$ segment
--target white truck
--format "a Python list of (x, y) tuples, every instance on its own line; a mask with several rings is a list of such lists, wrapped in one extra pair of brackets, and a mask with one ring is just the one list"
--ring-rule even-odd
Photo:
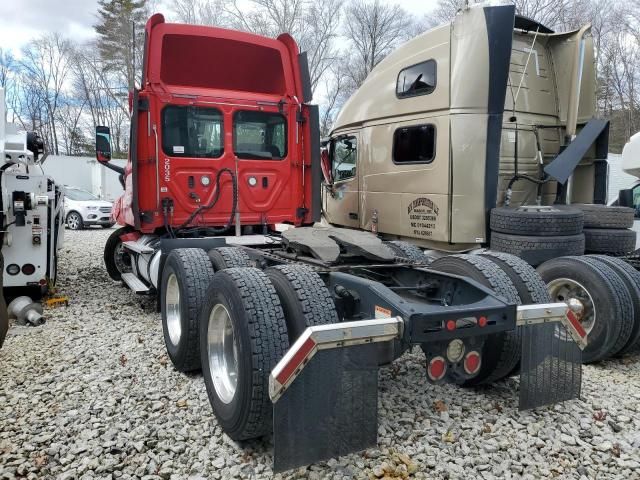
[[(0, 89), (0, 159), (0, 225), (0, 240), (4, 262), (2, 266), (3, 292), (7, 300), (27, 295), (36, 299), (47, 293), (56, 281), (58, 252), (63, 243), (64, 201), (64, 189), (51, 178), (45, 174), (41, 166), (45, 158), (42, 140), (33, 132), (20, 131), (18, 125), (7, 123), (4, 90)], [(0, 346), (4, 338), (7, 327), (5, 319), (0, 326)], [(20, 315), (22, 320), (37, 319), (32, 315), (27, 317)]]

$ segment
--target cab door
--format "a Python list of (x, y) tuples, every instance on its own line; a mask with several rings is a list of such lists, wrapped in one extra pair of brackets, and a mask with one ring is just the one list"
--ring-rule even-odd
[(333, 181), (332, 185), (325, 185), (324, 192), (324, 210), (327, 221), (334, 225), (358, 228), (360, 223), (359, 197), (358, 146), (358, 134), (353, 133), (336, 136), (332, 139), (329, 146), (329, 153), (331, 165), (331, 172)]

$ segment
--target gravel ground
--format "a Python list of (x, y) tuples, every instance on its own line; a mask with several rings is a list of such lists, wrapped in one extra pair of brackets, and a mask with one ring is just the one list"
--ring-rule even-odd
[[(165, 354), (160, 322), (152, 301), (138, 297), (108, 279), (102, 265), (102, 248), (110, 231), (95, 230), (68, 233), (61, 259), (60, 291), (71, 298), (70, 306), (46, 311), (47, 325), (37, 328), (13, 327), (0, 354), (0, 478), (217, 478), (271, 478), (271, 442), (254, 442), (241, 448), (223, 435), (212, 414), (201, 376), (176, 373)], [(640, 357), (628, 357), (585, 368), (582, 400), (522, 414), (516, 410), (517, 382), (511, 379), (490, 389), (467, 391), (451, 386), (429, 386), (426, 381), (420, 354), (412, 353), (380, 373), (378, 448), (297, 470), (285, 478), (345, 479), (358, 478), (528, 478), (623, 479), (640, 478)]]

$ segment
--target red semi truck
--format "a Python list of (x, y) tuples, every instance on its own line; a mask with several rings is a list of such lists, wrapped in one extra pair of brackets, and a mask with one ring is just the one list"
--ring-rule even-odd
[[(106, 242), (104, 257), (109, 275), (138, 293), (157, 294), (168, 356), (179, 371), (202, 370), (211, 405), (222, 429), (235, 441), (274, 434), (274, 470), (282, 470), (376, 445), (378, 367), (397, 359), (413, 345), (420, 345), (426, 356), (426, 375), (431, 383), (451, 382), (468, 386), (491, 382), (520, 370), (520, 406), (524, 409), (577, 397), (581, 388), (580, 349), (587, 339), (565, 304), (522, 305), (513, 279), (526, 272), (527, 287), (547, 291), (533, 269), (515, 257), (497, 259), (489, 255), (455, 255), (448, 260), (474, 273), (473, 278), (429, 270), (408, 244), (382, 241), (373, 233), (312, 225), (320, 216), (321, 166), (317, 107), (312, 105), (306, 57), (287, 33), (273, 39), (217, 28), (169, 24), (158, 14), (147, 21), (142, 86), (131, 94), (131, 136), (129, 161), (123, 170), (110, 164), (111, 148), (108, 128), (96, 128), (97, 159), (120, 174), (125, 191), (114, 207), (114, 220), (121, 225)], [(513, 6), (487, 6), (506, 12), (504, 25), (490, 24), (490, 28), (513, 28)], [(276, 224), (292, 227), (279, 234)]]

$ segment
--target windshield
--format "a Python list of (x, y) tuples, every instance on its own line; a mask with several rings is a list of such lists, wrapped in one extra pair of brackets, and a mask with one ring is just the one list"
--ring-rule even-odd
[(239, 111), (234, 116), (234, 152), (239, 158), (250, 159), (282, 159), (287, 155), (286, 132), (286, 121), (283, 115), (275, 113), (248, 111)]
[(165, 154), (175, 157), (185, 157), (216, 158), (221, 156), (223, 152), (223, 118), (221, 113), (218, 109), (188, 106), (166, 106), (162, 113), (162, 146)]
[(70, 188), (66, 188), (65, 194), (69, 199), (74, 200), (80, 201), (95, 200), (99, 200), (99, 198), (91, 193), (83, 190)]

